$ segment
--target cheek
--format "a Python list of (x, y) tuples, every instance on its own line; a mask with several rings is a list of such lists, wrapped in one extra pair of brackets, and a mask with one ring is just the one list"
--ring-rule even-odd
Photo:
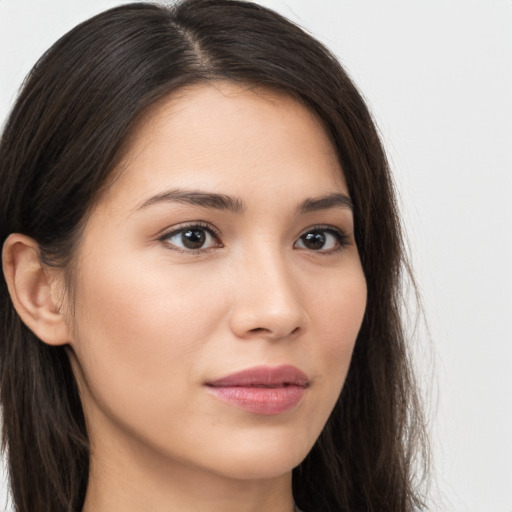
[(326, 341), (326, 347), (327, 355), (345, 354), (347, 350), (352, 351), (357, 335), (361, 326), (366, 307), (367, 292), (366, 283), (359, 261), (355, 261), (350, 267), (345, 269), (338, 279), (329, 279), (325, 285), (323, 293), (318, 296), (316, 300), (315, 309), (318, 313), (318, 325), (325, 335), (321, 338)]
[(322, 311), (322, 318), (323, 332), (321, 337), (324, 341), (323, 348), (323, 356), (326, 367), (325, 379), (330, 381), (329, 386), (333, 393), (334, 399), (333, 406), (343, 386), (350, 364), (354, 347), (363, 319), (366, 307), (367, 291), (365, 279), (361, 268), (358, 264), (351, 272), (346, 273), (340, 281), (340, 285), (331, 290), (326, 297)]
[(115, 258), (108, 260), (103, 257), (101, 265), (95, 265), (93, 273), (89, 267), (82, 272), (84, 277), (78, 285), (76, 330), (77, 334), (73, 346), (89, 389), (100, 403), (108, 389), (108, 400), (122, 405), (128, 409), (147, 402), (151, 396), (156, 410), (161, 405), (154, 397), (165, 396), (167, 400), (179, 401), (181, 388), (195, 375), (200, 374), (198, 367), (202, 364), (205, 341), (218, 324), (224, 307), (212, 290), (216, 288), (207, 275), (203, 276), (200, 282), (187, 272), (171, 272), (170, 266), (153, 261), (141, 270), (140, 262), (132, 264), (129, 259)]
[(319, 400), (316, 405), (318, 417), (326, 421), (339, 396), (348, 372), (356, 339), (360, 329), (366, 308), (367, 291), (365, 278), (358, 260), (354, 259), (351, 265), (343, 268), (338, 277), (334, 276), (323, 282), (322, 292), (315, 294), (313, 300), (309, 303), (313, 339), (311, 344), (308, 348), (308, 359), (314, 362), (314, 367), (320, 369), (315, 376), (316, 385), (322, 390), (323, 400)]

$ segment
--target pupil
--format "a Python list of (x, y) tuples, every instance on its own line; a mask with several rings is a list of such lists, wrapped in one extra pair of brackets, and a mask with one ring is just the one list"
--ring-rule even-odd
[(325, 235), (321, 231), (311, 232), (306, 234), (303, 239), (304, 243), (307, 248), (315, 250), (320, 249), (324, 246), (326, 242)]
[(206, 237), (204, 230), (194, 229), (189, 229), (182, 234), (182, 239), (183, 245), (187, 248), (192, 249), (196, 249), (200, 248), (204, 245)]

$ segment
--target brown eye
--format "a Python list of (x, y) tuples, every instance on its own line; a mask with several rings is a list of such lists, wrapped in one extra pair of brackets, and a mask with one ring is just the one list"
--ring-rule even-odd
[(174, 249), (184, 251), (198, 251), (220, 246), (218, 239), (210, 229), (200, 226), (189, 226), (176, 230), (162, 238), (163, 241)]
[(181, 242), (183, 246), (189, 249), (198, 249), (202, 248), (206, 240), (207, 236), (204, 230), (200, 229), (189, 229), (181, 233)]
[(345, 234), (338, 230), (331, 228), (319, 228), (317, 229), (311, 229), (300, 236), (295, 245), (297, 248), (320, 252), (328, 252), (340, 249), (348, 244), (348, 240)]
[(324, 232), (319, 231), (315, 231), (306, 234), (301, 237), (304, 247), (311, 250), (319, 250), (323, 249), (326, 243), (327, 238)]

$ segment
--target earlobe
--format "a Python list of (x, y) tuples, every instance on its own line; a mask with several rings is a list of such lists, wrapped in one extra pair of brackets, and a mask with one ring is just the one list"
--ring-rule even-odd
[(30, 237), (16, 233), (10, 235), (4, 243), (2, 257), (3, 269), (9, 292), (15, 308), (21, 319), (34, 334), (44, 342), (50, 345), (63, 345), (70, 342), (69, 330), (63, 314), (60, 312), (55, 290), (58, 286), (50, 274), (41, 263), (38, 244)]

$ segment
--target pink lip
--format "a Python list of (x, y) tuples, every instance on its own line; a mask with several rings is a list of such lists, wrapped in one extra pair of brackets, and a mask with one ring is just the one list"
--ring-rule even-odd
[(263, 415), (274, 415), (282, 413), (298, 405), (309, 385), (308, 376), (292, 365), (283, 365), (275, 367), (260, 366), (232, 374), (206, 384), (210, 392), (219, 399), (223, 401), (251, 412)]

